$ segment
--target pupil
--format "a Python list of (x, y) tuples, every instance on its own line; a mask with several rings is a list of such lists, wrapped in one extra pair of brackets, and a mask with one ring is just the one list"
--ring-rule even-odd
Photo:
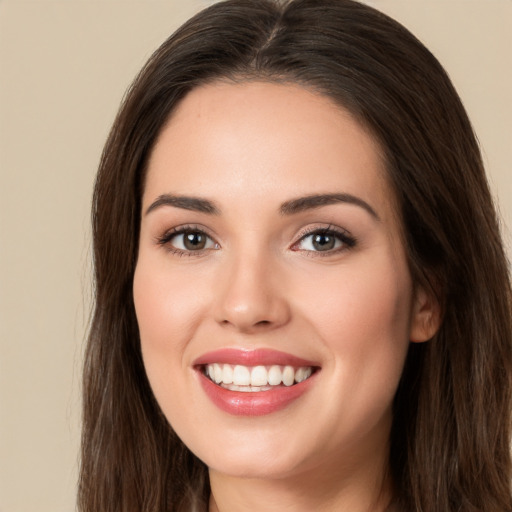
[(206, 241), (206, 237), (200, 233), (194, 232), (189, 232), (184, 235), (184, 244), (187, 249), (194, 250), (199, 250), (204, 248)]
[(317, 249), (321, 251), (329, 250), (333, 248), (335, 244), (335, 240), (333, 236), (328, 235), (324, 234), (316, 234), (313, 239), (313, 246)]

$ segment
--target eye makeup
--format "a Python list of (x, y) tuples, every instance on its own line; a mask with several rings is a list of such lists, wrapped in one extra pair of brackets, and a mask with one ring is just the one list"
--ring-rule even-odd
[[(327, 257), (354, 248), (358, 241), (345, 230), (332, 225), (323, 227), (313, 226), (305, 229), (299, 235), (299, 239), (291, 245), (290, 250), (305, 253), (312, 257)], [(203, 226), (188, 224), (167, 230), (160, 236), (156, 236), (156, 243), (172, 253), (181, 256), (198, 256), (203, 255), (208, 251), (221, 249), (220, 245), (208, 232)]]
[(299, 240), (292, 245), (291, 250), (298, 251), (303, 251), (308, 253), (312, 256), (318, 256), (322, 257), (329, 256), (354, 248), (356, 246), (357, 240), (345, 230), (330, 224), (329, 226), (320, 228), (316, 227), (309, 227), (299, 235)]
[(196, 225), (182, 225), (168, 230), (162, 235), (156, 237), (156, 243), (170, 252), (179, 256), (198, 256), (202, 255), (207, 251), (220, 249), (220, 245), (208, 234), (204, 227)]

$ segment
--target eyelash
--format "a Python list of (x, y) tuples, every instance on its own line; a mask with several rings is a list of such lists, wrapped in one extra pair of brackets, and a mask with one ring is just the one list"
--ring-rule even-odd
[(180, 256), (186, 256), (190, 257), (203, 255), (207, 251), (213, 248), (207, 248), (194, 251), (195, 250), (186, 250), (180, 249), (172, 245), (171, 241), (175, 238), (186, 233), (197, 234), (205, 236), (217, 246), (219, 246), (206, 231), (204, 228), (192, 225), (186, 225), (168, 230), (162, 236), (157, 238), (158, 245), (165, 247), (169, 252)]
[[(329, 225), (328, 227), (322, 228), (308, 228), (301, 234), (299, 240), (292, 245), (292, 250), (305, 252), (308, 256), (315, 257), (327, 257), (345, 251), (349, 250), (355, 247), (357, 243), (357, 239), (344, 230)], [(317, 251), (297, 248), (298, 246), (308, 238), (315, 235), (320, 235), (334, 238), (341, 243), (341, 246), (325, 251)]]
[[(354, 248), (357, 244), (357, 240), (345, 231), (331, 226), (323, 228), (310, 228), (301, 233), (298, 241), (291, 246), (291, 250), (304, 252), (311, 257), (325, 257)], [(219, 245), (202, 227), (191, 225), (186, 225), (166, 231), (162, 236), (157, 238), (157, 244), (164, 247), (170, 252), (177, 255), (191, 257), (204, 255), (206, 251), (217, 249)], [(216, 246), (197, 250), (183, 250), (172, 245), (171, 241), (175, 238), (186, 233), (197, 234), (205, 236)], [(299, 245), (305, 241), (309, 236), (320, 235), (328, 237), (334, 237), (336, 241), (341, 242), (341, 246), (325, 251), (317, 251), (306, 249), (300, 249)]]

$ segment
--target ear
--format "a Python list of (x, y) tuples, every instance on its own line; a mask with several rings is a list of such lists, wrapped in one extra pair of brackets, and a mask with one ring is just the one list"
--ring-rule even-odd
[(423, 286), (416, 285), (413, 300), (409, 338), (411, 342), (419, 343), (430, 340), (438, 331), (441, 323), (441, 308), (438, 300), (432, 290), (427, 292)]

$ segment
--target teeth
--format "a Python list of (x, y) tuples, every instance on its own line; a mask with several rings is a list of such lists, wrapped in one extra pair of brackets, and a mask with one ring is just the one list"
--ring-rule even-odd
[(280, 384), (282, 380), (282, 372), (280, 367), (276, 365), (274, 365), (269, 369), (268, 376), (268, 384), (275, 386)]
[(213, 366), (214, 381), (217, 383), (218, 383), (222, 382), (223, 374), (223, 370), (221, 366), (219, 364), (215, 363)]
[(248, 367), (238, 365), (234, 367), (233, 374), (233, 384), (240, 386), (247, 386), (251, 384), (251, 375)]
[(269, 386), (238, 386), (231, 384), (227, 385), (223, 384), (221, 384), (221, 386), (232, 391), (251, 392), (255, 392), (266, 391), (270, 389), (273, 389)]
[(311, 376), (313, 370), (312, 367), (303, 367), (295, 368), (291, 366), (285, 366), (273, 365), (268, 367), (264, 366), (247, 367), (240, 365), (234, 365), (214, 363), (206, 365), (205, 370), (205, 374), (214, 382), (221, 385), (226, 388), (235, 391), (259, 391), (271, 389), (272, 386), (278, 386), (282, 384), (288, 386), (302, 382)]
[(311, 374), (311, 368), (306, 368), (302, 367), (297, 370), (295, 374), (295, 380), (298, 384), (299, 383), (307, 379)]
[(233, 383), (233, 369), (231, 365), (229, 365), (225, 364), (224, 366), (223, 364), (222, 382), (225, 384), (229, 384)]
[(257, 366), (252, 368), (251, 373), (251, 386), (262, 386), (267, 385), (268, 381), (267, 380), (267, 372), (265, 366)]
[(290, 386), (294, 383), (295, 377), (295, 373), (294, 368), (290, 366), (286, 366), (284, 369), (283, 374), (283, 384), (286, 386)]

